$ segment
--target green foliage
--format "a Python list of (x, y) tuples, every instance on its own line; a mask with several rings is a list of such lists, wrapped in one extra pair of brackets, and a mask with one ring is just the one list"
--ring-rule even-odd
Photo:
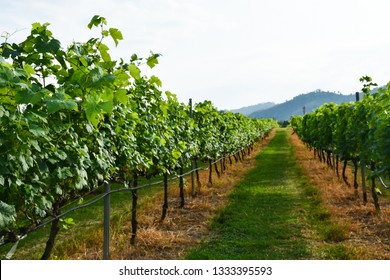
[[(93, 38), (83, 43), (74, 43), (65, 49), (48, 28), (49, 24), (34, 23), (29, 36), (21, 43), (10, 43), (6, 41), (0, 45), (0, 196), (0, 226), (18, 232), (26, 224), (39, 225), (46, 217), (59, 214), (61, 207), (97, 187), (105, 180), (116, 179), (129, 183), (135, 175), (153, 176), (164, 173), (175, 173), (179, 167), (188, 167), (193, 158), (214, 158), (234, 152), (274, 127), (275, 123), (270, 120), (250, 120), (238, 114), (221, 113), (209, 102), (198, 103), (194, 111), (195, 119), (190, 118), (188, 106), (178, 101), (174, 94), (160, 91), (163, 82), (156, 76), (148, 77), (142, 74), (142, 67), (156, 67), (160, 54), (151, 53), (148, 58), (141, 58), (134, 54), (128, 62), (111, 60), (109, 47), (103, 41), (110, 36), (116, 46), (123, 37), (117, 28), (107, 28), (106, 18), (95, 15), (88, 25), (89, 30), (97, 26), (101, 31), (101, 38)], [(73, 220), (64, 220), (64, 227), (71, 225)]]
[(76, 224), (73, 219), (74, 218), (67, 218), (63, 219), (60, 219), (61, 224), (62, 222), (62, 227), (67, 230), (68, 229), (72, 226), (76, 225)]
[(1, 201), (0, 202), (0, 227), (5, 227), (15, 221), (15, 215), (16, 215), (14, 207), (5, 203)]
[(371, 87), (376, 85), (369, 76), (364, 76), (360, 80), (363, 84), (364, 97), (358, 102), (343, 103), (339, 105), (331, 104), (326, 104), (319, 108), (315, 111), (302, 117), (292, 117), (291, 124), (293, 128), (304, 142), (315, 148), (326, 150), (331, 150), (342, 158), (347, 159), (358, 158), (364, 164), (368, 164), (372, 161), (376, 162), (377, 169), (375, 175), (386, 174), (390, 174), (390, 151), (388, 143), (388, 139), (390, 139), (390, 131), (389, 127), (390, 121), (390, 84), (381, 88), (375, 92), (372, 92)]

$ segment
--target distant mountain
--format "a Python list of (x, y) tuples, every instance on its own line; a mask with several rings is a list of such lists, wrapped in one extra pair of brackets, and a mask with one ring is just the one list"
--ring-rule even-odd
[(272, 107), (276, 105), (275, 103), (271, 102), (267, 102), (265, 103), (261, 103), (254, 105), (249, 106), (238, 109), (230, 110), (234, 113), (241, 113), (247, 116), (254, 112), (267, 109)]
[(279, 121), (289, 120), (291, 116), (299, 115), (303, 115), (303, 108), (305, 105), (305, 112), (309, 113), (313, 111), (325, 103), (333, 102), (339, 104), (345, 102), (355, 101), (355, 94), (348, 95), (344, 95), (332, 92), (326, 92), (319, 90), (310, 93), (298, 95), (291, 100), (285, 102), (274, 106), (270, 108), (253, 112), (248, 116), (256, 118), (273, 118)]

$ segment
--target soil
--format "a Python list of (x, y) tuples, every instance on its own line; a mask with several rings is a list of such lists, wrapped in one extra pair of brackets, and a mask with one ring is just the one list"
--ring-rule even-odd
[[(370, 259), (374, 260), (383, 259), (390, 259), (390, 203), (388, 197), (380, 197), (381, 212), (375, 212), (375, 207), (372, 201), (370, 192), (367, 193), (369, 200), (365, 206), (362, 199), (361, 186), (361, 180), (359, 181), (358, 194), (353, 187), (349, 187), (342, 179), (337, 177), (336, 171), (314, 158), (313, 154), (299, 139), (294, 133), (290, 138), (294, 147), (297, 160), (302, 169), (305, 176), (309, 179), (312, 184), (316, 186), (321, 190), (323, 202), (326, 209), (330, 211), (333, 220), (338, 223), (346, 226), (349, 233), (346, 240), (340, 241), (354, 251), (359, 259)], [(347, 171), (348, 182), (352, 185), (353, 179), (352, 167), (348, 166)], [(370, 188), (367, 181), (367, 192)], [(342, 172), (340, 163), (340, 174)]]
[[(114, 231), (111, 242), (110, 253), (111, 259), (158, 260), (166, 260), (183, 259), (188, 249), (211, 237), (213, 233), (209, 230), (211, 221), (220, 208), (227, 204), (227, 197), (235, 184), (250, 170), (255, 167), (256, 162), (254, 157), (270, 140), (274, 134), (255, 147), (254, 151), (244, 161), (236, 162), (232, 165), (227, 164), (227, 168), (219, 179), (215, 174), (213, 186), (207, 185), (208, 177), (208, 171), (200, 171), (201, 186), (194, 198), (189, 195), (189, 188), (187, 191), (185, 208), (179, 208), (180, 203), (178, 187), (171, 187), (169, 195), (169, 208), (167, 218), (161, 222), (161, 216), (162, 196), (156, 196), (144, 207), (138, 211), (138, 229), (136, 247), (129, 244), (131, 228), (130, 218), (126, 218), (129, 222), (124, 223), (118, 230)], [(313, 158), (313, 154), (295, 135), (291, 135), (291, 139), (297, 160), (309, 182), (320, 189), (325, 208), (331, 213), (332, 220), (347, 227), (349, 233), (346, 239), (340, 242), (355, 252), (354, 257), (360, 259), (390, 259), (390, 201), (384, 198), (380, 199), (381, 213), (376, 212), (373, 203), (363, 204), (361, 198), (357, 197), (353, 188), (348, 188), (344, 181), (338, 178), (335, 171), (331, 169), (326, 165)], [(100, 259), (102, 255), (102, 250), (93, 246), (85, 249), (83, 255), (75, 254), (69, 259)], [(352, 182), (352, 171), (348, 169), (348, 180)], [(190, 182), (189, 177), (186, 182)]]

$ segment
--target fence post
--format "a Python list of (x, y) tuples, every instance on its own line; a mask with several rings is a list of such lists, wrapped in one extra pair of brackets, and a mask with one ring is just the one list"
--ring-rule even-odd
[(110, 193), (109, 195), (110, 189), (110, 183), (106, 181), (105, 182), (104, 190), (106, 194), (104, 198), (104, 232), (103, 253), (103, 259), (105, 260), (109, 260), (110, 258), (109, 250), (110, 240)]
[[(367, 197), (367, 189), (366, 184), (365, 171), (366, 165), (362, 156), (361, 154), (360, 156), (361, 174), (362, 183), (363, 201), (364, 205), (366, 205), (368, 200)], [(360, 101), (360, 94), (359, 92), (355, 92), (356, 102)]]
[[(194, 169), (195, 169), (194, 165), (194, 161), (195, 160), (191, 159), (191, 191), (192, 197), (195, 197), (195, 188), (194, 173)], [(189, 102), (190, 118), (193, 118), (192, 100), (190, 97)]]
[(195, 184), (194, 171), (195, 167), (194, 162), (195, 161), (191, 160), (191, 183), (192, 197), (195, 197), (196, 193), (195, 192)]

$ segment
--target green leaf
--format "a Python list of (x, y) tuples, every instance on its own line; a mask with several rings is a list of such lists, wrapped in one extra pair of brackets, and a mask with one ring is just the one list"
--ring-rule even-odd
[(87, 119), (92, 123), (94, 127), (98, 127), (97, 126), (99, 122), (99, 117), (100, 111), (98, 108), (97, 104), (97, 100), (94, 99), (88, 96), (86, 97), (86, 101), (83, 103)]
[(55, 193), (59, 195), (62, 195), (63, 193), (63, 192), (62, 188), (58, 185), (56, 185), (55, 188)]
[(32, 23), (32, 28), (33, 30), (37, 29), (41, 27), (41, 24), (38, 22), (34, 22), (36, 23)]
[[(38, 137), (42, 137), (46, 136), (46, 132), (42, 127), (35, 124), (31, 124), (29, 128), (29, 131), (34, 135)], [(38, 144), (37, 142), (35, 146), (35, 143), (31, 143), (34, 147), (38, 147), (39, 148)]]
[(132, 63), (132, 64), (129, 65), (129, 70), (131, 75), (134, 79), (139, 80), (141, 78), (141, 74), (140, 70), (136, 65)]
[(95, 87), (99, 87), (104, 86), (111, 87), (116, 78), (114, 74), (105, 74), (107, 75), (102, 76), (97, 80), (94, 81), (94, 85)]
[(38, 158), (36, 158), (36, 161), (38, 165), (40, 173), (42, 174), (50, 172), (49, 171), (49, 169), (47, 165), (42, 159)]
[(0, 201), (0, 228), (3, 228), (7, 226), (15, 221), (16, 214), (15, 207), (7, 204), (2, 201)]
[(90, 95), (86, 96), (85, 101), (83, 104), (85, 111), (87, 119), (95, 126), (96, 128), (99, 122), (99, 117), (102, 113), (103, 112), (110, 114), (112, 112), (113, 108), (113, 100), (103, 101), (100, 100), (97, 94), (92, 94), (94, 95)]
[(42, 53), (56, 53), (60, 48), (60, 42), (58, 41), (59, 40), (53, 39), (48, 42), (39, 42), (35, 44), (35, 49), (36, 47), (37, 52)]
[(67, 95), (62, 92), (58, 92), (54, 94), (54, 96), (49, 99), (45, 101), (48, 111), (51, 114), (63, 109), (68, 110), (72, 110), (77, 111), (78, 109), (77, 103), (75, 100), (71, 99), (69, 95)]
[(19, 162), (21, 165), (22, 170), (25, 172), (29, 169), (28, 162), (27, 164), (26, 158), (23, 154), (19, 154), (19, 157), (18, 155)]
[(110, 28), (109, 31), (110, 34), (115, 43), (116, 47), (118, 45), (118, 41), (121, 40), (123, 40), (123, 38), (122, 34), (118, 29), (114, 28)]
[(73, 177), (73, 173), (71, 171), (69, 167), (65, 167), (63, 168), (57, 168), (56, 172), (57, 178), (61, 180), (65, 180), (65, 179)]
[(67, 218), (63, 220), (63, 222), (69, 225), (76, 225), (76, 224), (73, 219), (74, 218)]
[(15, 97), (15, 102), (18, 104), (28, 104), (30, 103), (34, 105), (38, 103), (45, 95), (45, 94), (44, 90), (36, 92), (30, 91), (32, 90), (24, 90), (16, 92)]
[(181, 155), (181, 152), (175, 149), (173, 149), (172, 154), (172, 155), (174, 159), (179, 159)]
[(115, 73), (115, 80), (114, 84), (119, 87), (122, 88), (123, 88), (129, 85), (130, 83), (129, 78), (130, 80), (130, 75), (124, 72), (119, 72), (121, 73)]
[(152, 75), (150, 79), (150, 82), (157, 85), (158, 87), (162, 87), (162, 83), (160, 79), (157, 77), (153, 75)]
[(153, 55), (147, 58), (147, 64), (150, 68), (154, 68), (156, 64), (157, 65), (159, 63), (157, 57), (160, 55), (156, 54), (153, 54)]
[(98, 15), (95, 15), (91, 20), (89, 24), (88, 25), (89, 30), (90, 28), (91, 30), (93, 26), (99, 27), (97, 26), (101, 25), (107, 25), (107, 22), (105, 18)]
[(82, 169), (78, 170), (77, 171), (78, 176), (76, 177), (75, 188), (79, 190), (83, 189), (83, 187), (88, 185), (88, 176), (86, 171)]
[(48, 200), (48, 198), (51, 199), (48, 197), (44, 196), (43, 195), (38, 203), (38, 204), (40, 207), (38, 208), (44, 209), (48, 209), (52, 208), (52, 201)]
[(73, 218), (67, 218), (63, 219), (60, 219), (61, 223), (62, 221), (62, 226), (65, 230), (69, 229), (70, 226), (76, 225), (76, 223), (74, 222)]
[(137, 60), (138, 60), (138, 58), (137, 54), (132, 54), (131, 58), (131, 62), (133, 62)]
[(58, 150), (53, 153), (59, 158), (59, 159), (64, 160), (68, 157), (66, 153), (67, 152), (65, 152), (61, 150)]
[(98, 104), (97, 108), (105, 112), (106, 113), (110, 114), (112, 112), (113, 108), (113, 101), (103, 101)]
[(131, 112), (133, 113), (130, 113), (129, 117), (131, 118), (129, 119), (138, 120), (139, 119), (139, 115), (135, 112)]
[(100, 43), (98, 48), (100, 53), (102, 57), (105, 62), (110, 62), (111, 60), (112, 62), (111, 57), (108, 52), (109, 48), (108, 46), (102, 43)]
[(3, 162), (5, 163), (0, 163), (0, 174), (4, 174), (5, 175), (10, 174), (10, 171), (7, 166), (4, 165), (7, 163)]
[(83, 66), (87, 67), (88, 65), (88, 63), (84, 56), (81, 56), (79, 59)]
[(32, 76), (31, 75), (35, 74), (35, 72), (34, 68), (30, 65), (26, 63), (23, 66), (24, 71), (26, 72), (28, 76), (27, 76), (28, 78)]
[(60, 41), (56, 39), (51, 39), (53, 40), (50, 40), (49, 44), (49, 48), (50, 52), (55, 53), (56, 53), (60, 50), (61, 46), (61, 45)]
[(115, 92), (115, 100), (119, 102), (124, 105), (126, 105), (128, 101), (127, 91), (124, 89), (120, 89)]

